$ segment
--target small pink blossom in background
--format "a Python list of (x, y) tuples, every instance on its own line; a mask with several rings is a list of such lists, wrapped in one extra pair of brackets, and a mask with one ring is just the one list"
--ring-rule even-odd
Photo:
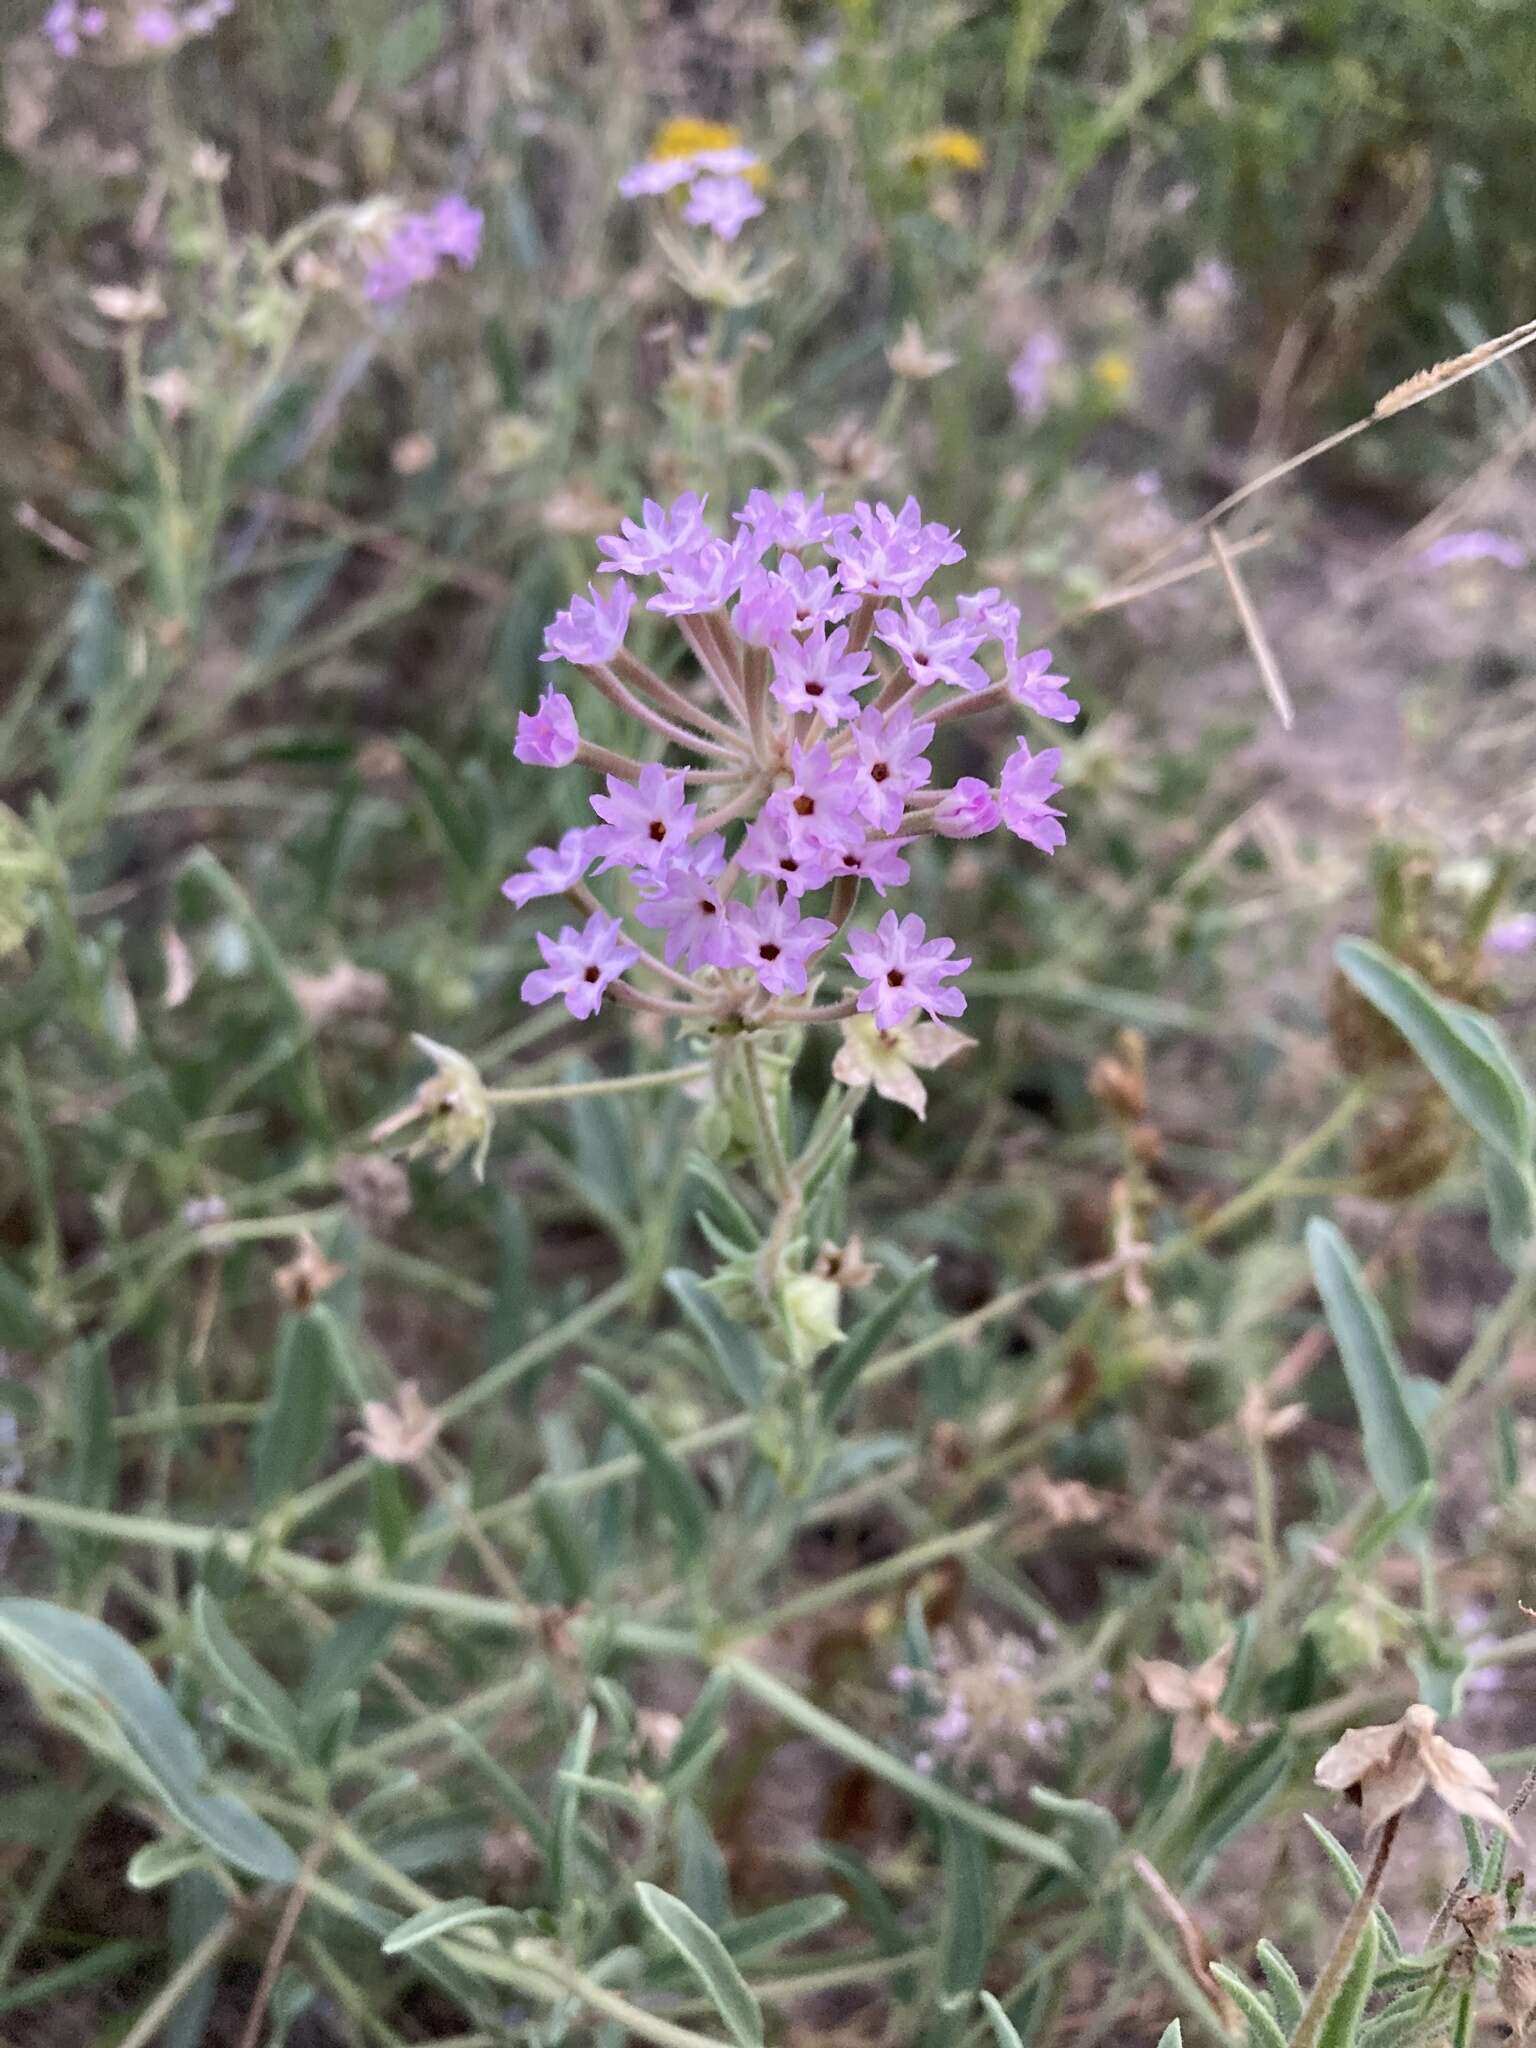
[(107, 29), (107, 17), (100, 7), (79, 5), (77, 0), (55, 0), (43, 18), (42, 31), (58, 56), (69, 58), (79, 54), (84, 42), (100, 37)]
[(954, 958), (954, 941), (947, 937), (927, 938), (925, 922), (913, 913), (899, 918), (894, 910), (885, 912), (874, 932), (854, 932), (846, 954), (854, 974), (866, 983), (857, 1000), (858, 1011), (871, 1014), (879, 1030), (894, 1030), (917, 1009), (934, 1018), (963, 1014), (967, 1002), (962, 992), (943, 983), (971, 966), (970, 958)]
[(625, 199), (659, 198), (687, 186), (682, 216), (689, 225), (703, 228), (724, 242), (734, 242), (747, 222), (764, 213), (764, 202), (745, 174), (758, 168), (760, 160), (755, 153), (737, 144), (658, 160), (649, 158), (627, 169), (618, 181), (618, 193)]
[(134, 37), (146, 49), (167, 49), (179, 40), (182, 32), (181, 24), (177, 16), (168, 6), (153, 6), (137, 10), (132, 17), (131, 26)]
[(1488, 951), (1499, 956), (1519, 955), (1536, 948), (1536, 913), (1522, 912), (1513, 914), (1495, 923), (1488, 932), (1485, 944)]
[(1528, 553), (1520, 544), (1506, 536), (1487, 530), (1476, 529), (1441, 536), (1420, 550), (1417, 559), (1426, 568), (1435, 569), (1456, 564), (1492, 561), (1506, 568), (1518, 570), (1528, 566)]
[(1059, 337), (1051, 328), (1041, 328), (1026, 342), (1009, 369), (1008, 380), (1019, 411), (1024, 418), (1032, 423), (1041, 420), (1050, 407), (1054, 374), (1064, 360), (1065, 350)]
[(398, 221), (383, 251), (365, 273), (364, 293), (374, 303), (393, 303), (434, 276), (443, 260), (450, 260), (466, 271), (478, 260), (484, 215), (458, 194), (448, 194), (427, 213), (408, 213)]
[(535, 1006), (561, 995), (571, 1016), (582, 1021), (598, 1013), (607, 987), (640, 957), (638, 948), (623, 937), (620, 919), (595, 911), (580, 930), (567, 925), (555, 940), (542, 933), (535, 935), (546, 965), (527, 974), (520, 990), (524, 1001)]
[(557, 848), (535, 847), (529, 851), (527, 872), (510, 877), (502, 884), (502, 893), (519, 909), (535, 898), (567, 893), (584, 877), (595, 857), (590, 829), (574, 828), (563, 834)]
[(520, 712), (514, 746), (515, 757), (525, 764), (553, 768), (568, 766), (576, 757), (581, 741), (573, 709), (568, 698), (559, 692), (549, 691), (543, 697), (535, 713)]

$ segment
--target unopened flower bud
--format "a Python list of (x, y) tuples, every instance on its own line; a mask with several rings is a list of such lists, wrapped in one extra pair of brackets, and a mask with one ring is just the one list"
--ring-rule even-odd
[(839, 1319), (841, 1296), (837, 1283), (810, 1273), (791, 1275), (782, 1284), (779, 1296), (783, 1319), (795, 1364), (808, 1365), (823, 1351), (839, 1341), (842, 1335)]

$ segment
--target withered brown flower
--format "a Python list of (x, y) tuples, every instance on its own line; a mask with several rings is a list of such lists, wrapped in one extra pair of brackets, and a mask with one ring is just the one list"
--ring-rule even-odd
[(1137, 1660), (1137, 1669), (1150, 1702), (1158, 1709), (1173, 1716), (1172, 1760), (1176, 1768), (1183, 1769), (1199, 1764), (1213, 1740), (1229, 1746), (1238, 1740), (1241, 1730), (1219, 1711), (1219, 1702), (1225, 1688), (1233, 1647), (1230, 1641), (1190, 1673), (1168, 1660)]
[(1428, 1787), (1451, 1810), (1500, 1829), (1514, 1839), (1515, 1828), (1498, 1800), (1495, 1780), (1480, 1759), (1436, 1733), (1438, 1716), (1428, 1705), (1414, 1704), (1394, 1723), (1349, 1730), (1318, 1760), (1314, 1779), (1321, 1787), (1357, 1798), (1368, 1833), (1404, 1810)]

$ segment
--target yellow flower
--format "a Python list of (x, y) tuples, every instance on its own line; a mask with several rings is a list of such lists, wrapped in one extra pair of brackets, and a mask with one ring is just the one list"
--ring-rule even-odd
[(978, 173), (986, 164), (986, 150), (980, 139), (968, 131), (951, 127), (940, 127), (925, 132), (909, 141), (903, 148), (902, 157), (912, 169), (923, 172), (950, 170)]
[[(693, 156), (700, 152), (736, 148), (742, 144), (741, 131), (733, 125), (685, 115), (668, 119), (654, 133), (647, 156), (649, 162), (665, 162)], [(766, 167), (755, 163), (741, 174), (754, 189), (761, 189), (767, 182)]]
[(665, 122), (654, 134), (648, 156), (650, 161), (665, 161), (691, 156), (700, 151), (730, 148), (741, 144), (740, 132), (732, 125), (679, 115)]
[(1095, 358), (1091, 366), (1091, 377), (1105, 396), (1118, 400), (1126, 397), (1132, 390), (1134, 383), (1134, 366), (1127, 356), (1117, 351), (1105, 351)]

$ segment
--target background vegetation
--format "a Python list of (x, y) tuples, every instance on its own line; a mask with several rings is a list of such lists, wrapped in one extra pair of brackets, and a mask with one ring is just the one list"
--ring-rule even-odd
[[(1536, 810), (1529, 373), (1514, 352), (1342, 445), (1227, 523), (1259, 620), (1245, 625), (1191, 521), (1412, 374), (1536, 317), (1529, 176), (1536, 28), (1526, 0), (895, 0), (253, 1), (164, 62), (59, 61), (30, 19), (7, 26), (0, 187), (0, 592), (0, 1560), (0, 2040), (69, 2044), (732, 2041), (1151, 2045), (1178, 2015), (1189, 2039), (1398, 2043), (1516, 2036), (1526, 2017), (1518, 1849), (1415, 1807), (1383, 1878), (1392, 1923), (1345, 1916), (1359, 1873), (1302, 1810), (1362, 1851), (1360, 1822), (1311, 1786), (1316, 1756), (1345, 1728), (1430, 1702), (1514, 1791), (1530, 1760), (1530, 1072), (1536, 955), (1488, 953), (1489, 928), (1533, 905)], [(532, 940), (497, 892), (526, 849), (577, 821), (580, 785), (513, 761), (545, 622), (641, 494), (766, 484), (924, 501), (1055, 650), (1085, 708), (1065, 748), (1069, 846), (1051, 862), (957, 853), (919, 888), (972, 955), (974, 1053), (930, 1076), (927, 1121), (873, 1098), (823, 1184), (817, 1222), (877, 1266), (815, 1366), (821, 1451), (787, 1486), (752, 1403), (757, 1336), (699, 1282), (767, 1225), (756, 1191), (677, 1092), (525, 1100), (502, 1111), (484, 1179), (369, 1138), (422, 1080), (419, 1032), (518, 1090), (648, 1073), (668, 1054), (621, 1015), (579, 1032), (516, 999)], [(613, 190), (666, 117), (731, 122), (771, 165), (748, 283), (702, 274)], [(486, 211), (482, 261), (381, 310), (357, 289), (370, 203), (455, 189)], [(414, 1380), (444, 1427), (416, 1464), (386, 1465), (355, 1442), (360, 1408)], [(1487, 525), (1509, 557), (1435, 564), (1435, 536)], [(1010, 389), (1009, 368), (1046, 334), (1058, 350), (1037, 405)], [(804, 1131), (826, 1083), (813, 1047), (794, 1097)], [(1296, 700), (1294, 730), (1277, 726), (1260, 667)], [(1434, 1918), (1457, 1881), (1485, 1912)]]

